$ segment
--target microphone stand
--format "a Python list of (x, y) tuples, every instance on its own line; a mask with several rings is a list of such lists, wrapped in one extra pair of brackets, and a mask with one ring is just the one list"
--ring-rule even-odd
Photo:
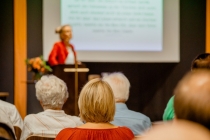
[(76, 53), (74, 49), (73, 48), (75, 63), (75, 115), (78, 115), (78, 66)]

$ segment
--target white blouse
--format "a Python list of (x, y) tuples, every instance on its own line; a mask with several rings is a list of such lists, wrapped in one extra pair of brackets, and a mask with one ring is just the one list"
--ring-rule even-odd
[(71, 47), (67, 47), (68, 55), (65, 61), (65, 64), (74, 64), (75, 63), (73, 50), (72, 49)]

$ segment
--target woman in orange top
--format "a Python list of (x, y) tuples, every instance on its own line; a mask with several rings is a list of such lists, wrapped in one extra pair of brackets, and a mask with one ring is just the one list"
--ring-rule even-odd
[(123, 140), (130, 140), (134, 138), (134, 136), (132, 132), (129, 128), (125, 127), (114, 126), (114, 125), (110, 123), (113, 120), (115, 112), (115, 102), (113, 92), (111, 88), (108, 83), (105, 82), (100, 79), (93, 79), (86, 84), (81, 91), (78, 103), (80, 112), (80, 116), (82, 121), (86, 122), (85, 124), (75, 128), (67, 128), (62, 130), (57, 136), (55, 140)]
[[(59, 33), (61, 41), (55, 43), (51, 52), (48, 59), (48, 62), (51, 66), (56, 65), (62, 64), (66, 64), (66, 61), (68, 57), (72, 52), (73, 54), (73, 61), (76, 60), (76, 54), (73, 45), (69, 43), (72, 37), (72, 29), (70, 25), (66, 25), (59, 27), (56, 29), (56, 33)], [(74, 61), (73, 63), (75, 63)]]

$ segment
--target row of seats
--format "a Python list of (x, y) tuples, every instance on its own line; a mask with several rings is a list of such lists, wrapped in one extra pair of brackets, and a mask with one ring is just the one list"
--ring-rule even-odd
[[(134, 138), (139, 139), (152, 140), (149, 136), (161, 137), (161, 133), (164, 137), (164, 131), (170, 133), (174, 138), (177, 134), (180, 138), (183, 134), (187, 134), (196, 130), (200, 136), (210, 136), (209, 132), (210, 126), (210, 86), (210, 54), (201, 54), (192, 62), (192, 70), (183, 77), (177, 85), (174, 91), (173, 102), (167, 106), (171, 107), (164, 112), (172, 111), (171, 119), (173, 119), (173, 123), (165, 122), (158, 122), (152, 123), (148, 117), (141, 113), (129, 110), (125, 103), (129, 97), (129, 91), (130, 85), (129, 81), (125, 75), (119, 72), (112, 73), (103, 77), (102, 79), (95, 79), (88, 82), (82, 89), (78, 102), (80, 113), (80, 117), (67, 115), (62, 109), (62, 107), (68, 97), (68, 92), (66, 84), (60, 79), (52, 75), (43, 76), (35, 85), (37, 99), (41, 104), (44, 111), (37, 114), (30, 114), (25, 117), (23, 122), (14, 105), (1, 101), (0, 102), (0, 121), (5, 123), (10, 127), (12, 132), (16, 133), (16, 138), (21, 140), (42, 138), (46, 137), (58, 140), (64, 138), (76, 137), (79, 139), (90, 137), (94, 139), (99, 133), (94, 133), (99, 129), (104, 132), (100, 133), (101, 139), (104, 134), (111, 139), (115, 138), (116, 139), (130, 139)], [(106, 133), (108, 129), (112, 136)], [(89, 136), (83, 136), (82, 134), (85, 134)], [(15, 128), (17, 125), (20, 129)], [(117, 131), (112, 133), (111, 130)], [(173, 134), (172, 130), (176, 130)], [(194, 135), (196, 139), (196, 132)], [(177, 130), (183, 130), (180, 132)]]

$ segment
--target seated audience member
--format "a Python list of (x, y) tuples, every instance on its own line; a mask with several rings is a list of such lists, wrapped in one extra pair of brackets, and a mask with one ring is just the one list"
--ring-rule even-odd
[(111, 121), (112, 124), (120, 126), (125, 126), (131, 129), (135, 136), (141, 134), (151, 126), (151, 122), (149, 118), (143, 114), (128, 109), (125, 103), (128, 99), (129, 97), (129, 93), (130, 83), (128, 79), (122, 73), (118, 72), (117, 73), (113, 73), (107, 76), (103, 77), (103, 80), (109, 83), (113, 91), (115, 99), (116, 110), (113, 123)]
[[(11, 123), (11, 124), (13, 127), (16, 126), (20, 128), (22, 131), (23, 125), (23, 121), (18, 111), (15, 106), (15, 105), (12, 104), (4, 101), (0, 100), (0, 117), (8, 118)], [(4, 121), (0, 119), (2, 123)], [(5, 116), (2, 115), (4, 114)]]
[(197, 70), (189, 73), (180, 81), (175, 89), (174, 94), (175, 94), (174, 101), (174, 105), (175, 115), (177, 119), (187, 120), (190, 121), (198, 123), (204, 126), (209, 129), (210, 129), (210, 71), (208, 70)]
[(76, 128), (67, 128), (63, 130), (57, 135), (56, 140), (111, 140), (131, 140), (134, 136), (131, 130), (125, 127), (119, 127), (109, 123), (113, 120), (115, 111), (115, 104), (113, 92), (109, 84), (102, 80), (98, 79), (93, 79), (86, 84), (81, 91), (78, 103), (80, 114), (81, 119), (86, 122), (85, 124)]
[(0, 123), (2, 126), (7, 125), (7, 127), (9, 127), (14, 134), (15, 132), (14, 127), (10, 119), (10, 116), (7, 114), (6, 113), (4, 110), (0, 109)]
[(175, 140), (209, 140), (210, 138), (210, 132), (206, 128), (201, 125), (189, 121), (181, 120), (174, 120), (176, 121), (166, 123), (163, 125), (156, 126), (143, 136), (139, 138), (134, 139), (136, 140)]
[(15, 140), (16, 139), (14, 133), (14, 131), (12, 131), (11, 126), (10, 128), (7, 124), (3, 123), (0, 123), (0, 140)]
[(68, 93), (66, 84), (60, 79), (55, 76), (51, 75), (46, 75), (48, 76), (42, 76), (40, 80), (37, 82), (35, 86), (36, 90), (36, 96), (44, 110), (44, 111), (37, 114), (31, 114), (26, 116), (24, 120), (24, 125), (23, 130), (21, 136), (21, 140), (24, 140), (31, 135), (42, 136), (54, 137), (57, 135), (59, 131), (67, 127), (75, 127), (80, 125), (83, 124), (78, 117), (74, 116), (67, 115), (62, 109), (63, 104), (64, 104), (68, 97)]
[(169, 100), (164, 111), (163, 118), (164, 121), (168, 121), (174, 119), (174, 96), (172, 96)]
[[(208, 53), (204, 53), (199, 55), (193, 60), (191, 67), (192, 72), (193, 71), (199, 69), (206, 69), (210, 70), (210, 54)], [(167, 104), (167, 105), (164, 112), (163, 116), (163, 120), (172, 120), (174, 117), (174, 96), (172, 96)]]

